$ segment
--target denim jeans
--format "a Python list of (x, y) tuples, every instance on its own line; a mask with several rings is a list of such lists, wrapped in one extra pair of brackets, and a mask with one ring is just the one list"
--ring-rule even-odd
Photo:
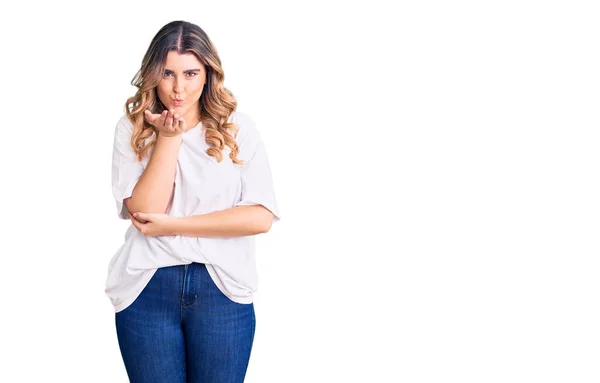
[(243, 304), (234, 302), (224, 295), (213, 282), (204, 264), (195, 263), (158, 268), (150, 281), (133, 303), (121, 311), (115, 313), (116, 332), (121, 353), (130, 382), (137, 383), (182, 383), (191, 382), (214, 383), (243, 383), (249, 361), (255, 330), (255, 315), (253, 303)]

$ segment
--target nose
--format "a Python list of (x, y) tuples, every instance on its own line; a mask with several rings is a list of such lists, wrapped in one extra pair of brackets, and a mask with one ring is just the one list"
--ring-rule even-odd
[(183, 84), (184, 79), (182, 78), (175, 78), (174, 82), (174, 86), (173, 90), (176, 95), (180, 96), (182, 92), (183, 94), (184, 82)]

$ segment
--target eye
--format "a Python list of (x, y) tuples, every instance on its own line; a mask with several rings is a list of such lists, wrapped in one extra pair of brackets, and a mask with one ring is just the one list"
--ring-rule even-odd
[[(195, 77), (197, 73), (193, 72), (186, 72), (187, 75), (189, 75), (189, 77)], [(171, 71), (165, 71), (164, 74), (164, 76), (169, 76), (173, 74), (173, 72)]]

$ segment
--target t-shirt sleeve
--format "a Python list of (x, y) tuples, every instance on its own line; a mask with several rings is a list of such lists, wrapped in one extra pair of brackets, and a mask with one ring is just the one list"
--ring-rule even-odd
[(280, 220), (280, 213), (273, 186), (272, 174), (268, 157), (264, 143), (259, 132), (251, 119), (244, 115), (239, 117), (237, 123), (241, 125), (239, 134), (243, 136), (239, 145), (239, 158), (244, 160), (240, 170), (242, 188), (241, 195), (241, 200), (234, 206), (262, 205), (268, 209), (274, 214), (273, 223)]
[(133, 129), (133, 125), (125, 115), (117, 123), (114, 135), (114, 144), (112, 160), (112, 192), (116, 202), (117, 212), (119, 218), (124, 219), (129, 219), (127, 206), (123, 203), (124, 199), (131, 197), (133, 190), (144, 170), (142, 163), (137, 161), (135, 153), (130, 144), (130, 139)]

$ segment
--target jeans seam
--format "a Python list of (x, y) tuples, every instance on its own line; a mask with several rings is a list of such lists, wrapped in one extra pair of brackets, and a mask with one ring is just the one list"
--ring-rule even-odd
[(180, 286), (181, 284), (180, 293), (180, 318), (183, 318), (183, 296), (184, 290), (185, 278), (187, 267), (187, 265), (184, 265), (183, 273), (179, 273), (179, 274), (181, 278)]

